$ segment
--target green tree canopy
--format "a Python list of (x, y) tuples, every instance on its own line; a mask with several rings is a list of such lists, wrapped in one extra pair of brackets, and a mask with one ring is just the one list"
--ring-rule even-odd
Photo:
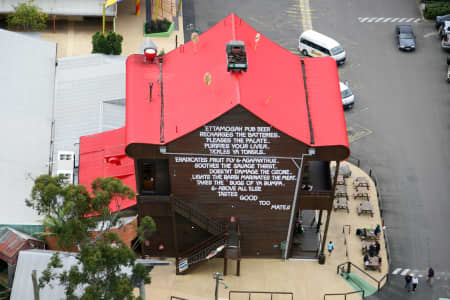
[[(52, 177), (48, 175), (41, 175), (35, 180), (30, 199), (26, 200), (26, 205), (36, 210), (38, 214), (44, 217), (43, 222), (47, 232), (42, 234), (55, 236), (59, 246), (68, 249), (76, 248), (80, 251), (76, 256), (78, 264), (65, 271), (59, 270), (62, 266), (58, 253), (54, 255), (47, 268), (38, 281), (41, 288), (56, 282), (65, 287), (67, 299), (96, 299), (113, 300), (134, 299), (133, 292), (133, 283), (150, 283), (150, 278), (144, 266), (135, 263), (136, 255), (111, 229), (118, 224), (121, 215), (120, 210), (113, 213), (108, 208), (113, 200), (119, 207), (122, 199), (134, 197), (134, 192), (130, 187), (126, 186), (118, 179), (112, 177), (95, 179), (92, 183), (90, 193), (83, 185), (65, 185), (63, 176)], [(156, 230), (156, 225), (150, 217), (144, 217), (137, 231), (138, 240), (142, 240), (144, 235), (149, 235)], [(100, 226), (100, 231), (94, 240), (89, 231)], [(83, 287), (83, 294), (79, 297), (75, 292), (79, 287)], [(126, 267), (132, 272), (130, 277), (125, 271)]]
[(102, 53), (107, 54), (120, 55), (122, 51), (122, 44), (123, 38), (121, 35), (114, 32), (109, 32), (106, 36), (100, 32), (96, 32), (92, 38), (92, 42), (93, 48), (92, 53)]
[(14, 7), (14, 13), (9, 14), (7, 18), (8, 25), (8, 29), (12, 30), (35, 31), (39, 31), (45, 29), (47, 25), (47, 14), (43, 13), (39, 7), (33, 4), (34, 0), (30, 0), (22, 3)]

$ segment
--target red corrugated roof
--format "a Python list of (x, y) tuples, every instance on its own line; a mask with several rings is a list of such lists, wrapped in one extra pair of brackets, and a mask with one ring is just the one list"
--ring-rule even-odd
[[(118, 178), (126, 185), (132, 187), (136, 192), (136, 184), (134, 166), (134, 160), (126, 156), (124, 140), (125, 138), (125, 128), (123, 127), (118, 129), (82, 137), (80, 139), (80, 156), (79, 183), (85, 185), (89, 190), (93, 180), (99, 177), (113, 177)], [(117, 211), (119, 208), (124, 209), (132, 206), (136, 204), (136, 199), (123, 199), (120, 203), (112, 202), (110, 206), (111, 211)]]
[[(42, 247), (42, 242), (26, 234), (9, 227), (4, 227), (0, 229), (0, 258), (6, 261), (10, 264), (15, 264), (17, 260), (17, 256), (19, 251), (31, 248), (35, 245), (35, 247)], [(32, 241), (32, 243), (27, 243), (28, 241)]]
[[(305, 74), (303, 74), (301, 59), (262, 35), (255, 49), (255, 37), (258, 32), (236, 16), (232, 14), (201, 35), (196, 46), (191, 41), (164, 56), (163, 69), (163, 130), (160, 131), (161, 111), (160, 65), (145, 63), (142, 55), (132, 55), (127, 59), (126, 88), (126, 109), (125, 146), (136, 143), (157, 144), (166, 144), (210, 122), (237, 105), (242, 106), (267, 123), (301, 142), (315, 147), (338, 146), (349, 147), (340, 91), (336, 62), (331, 58), (316, 58), (304, 59)], [(248, 61), (248, 72), (236, 73), (226, 72), (226, 43), (231, 40), (241, 40), (245, 42)], [(211, 86), (205, 85), (204, 76), (208, 71), (213, 80)], [(304, 78), (306, 78), (310, 120), (308, 114)], [(153, 83), (152, 98), (149, 102), (149, 82)]]

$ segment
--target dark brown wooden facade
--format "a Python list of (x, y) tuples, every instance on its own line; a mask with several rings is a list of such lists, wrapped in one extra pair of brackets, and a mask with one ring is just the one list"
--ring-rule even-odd
[[(143, 253), (152, 256), (177, 256), (212, 236), (214, 231), (175, 211), (173, 204), (175, 202), (220, 223), (228, 221), (232, 215), (239, 220), (241, 239), (241, 256), (246, 257), (280, 257), (280, 243), (286, 240), (290, 219), (291, 207), (297, 182), (298, 167), (302, 154), (308, 152), (308, 146), (277, 130), (242, 107), (238, 106), (204, 126), (178, 139), (163, 146), (156, 145), (136, 144), (128, 146), (127, 154), (135, 159), (137, 186), (138, 213), (140, 217), (147, 216), (153, 217), (157, 225), (157, 232), (150, 237), (150, 244), (143, 246)], [(316, 154), (304, 163), (303, 179), (297, 183), (312, 184), (315, 188), (311, 191), (300, 190), (296, 209), (331, 210), (332, 202), (332, 182), (329, 169), (330, 160), (342, 149), (330, 147), (326, 149), (316, 149)], [(160, 244), (164, 244), (164, 250), (157, 250)]]

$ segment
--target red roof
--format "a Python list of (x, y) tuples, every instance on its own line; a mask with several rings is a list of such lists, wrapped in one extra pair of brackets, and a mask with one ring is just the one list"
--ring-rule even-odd
[[(134, 168), (134, 160), (125, 155), (124, 135), (126, 129), (123, 127), (118, 129), (82, 137), (80, 139), (80, 156), (79, 183), (90, 189), (92, 181), (98, 177), (113, 177), (118, 178), (126, 185), (132, 187), (136, 192), (136, 184)], [(119, 204), (121, 210), (132, 206), (136, 204), (136, 199), (124, 199)], [(119, 208), (117, 202), (112, 202), (110, 206), (111, 211), (117, 211)]]
[(4, 227), (0, 229), (0, 258), (10, 264), (16, 264), (17, 260), (18, 252), (22, 250), (30, 249), (35, 248), (43, 248), (43, 242), (36, 239), (26, 234), (9, 227)]
[[(342, 146), (349, 148), (346, 127), (339, 86), (339, 81), (336, 63), (332, 58), (313, 58), (301, 59), (262, 35), (255, 47), (255, 38), (257, 31), (233, 14), (232, 14), (201, 35), (196, 46), (191, 41), (165, 55), (163, 63), (163, 110), (161, 110), (160, 63), (152, 64), (144, 62), (143, 55), (131, 55), (127, 61), (126, 84), (126, 111), (125, 146), (136, 143), (157, 144), (166, 144), (195, 130), (215, 119), (239, 104), (270, 125), (301, 142), (315, 147)], [(248, 71), (240, 73), (226, 72), (226, 43), (231, 40), (241, 40), (245, 42), (248, 62)], [(208, 86), (204, 81), (204, 76), (208, 71), (211, 75), (212, 83)], [(153, 83), (152, 98), (149, 102), (149, 83)], [(304, 77), (306, 84), (308, 99), (306, 99)], [(161, 120), (164, 125), (161, 132)]]

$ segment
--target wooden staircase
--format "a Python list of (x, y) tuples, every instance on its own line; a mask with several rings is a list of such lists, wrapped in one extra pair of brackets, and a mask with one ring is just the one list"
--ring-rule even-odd
[(196, 266), (212, 257), (216, 255), (215, 251), (221, 246), (227, 246), (227, 223), (221, 220), (217, 220), (204, 215), (203, 213), (180, 200), (173, 198), (173, 208), (176, 213), (184, 217), (190, 221), (211, 234), (211, 236), (207, 239), (193, 247), (181, 253), (176, 259), (177, 266), (176, 271), (177, 274), (184, 274), (192, 270), (194, 266)]

